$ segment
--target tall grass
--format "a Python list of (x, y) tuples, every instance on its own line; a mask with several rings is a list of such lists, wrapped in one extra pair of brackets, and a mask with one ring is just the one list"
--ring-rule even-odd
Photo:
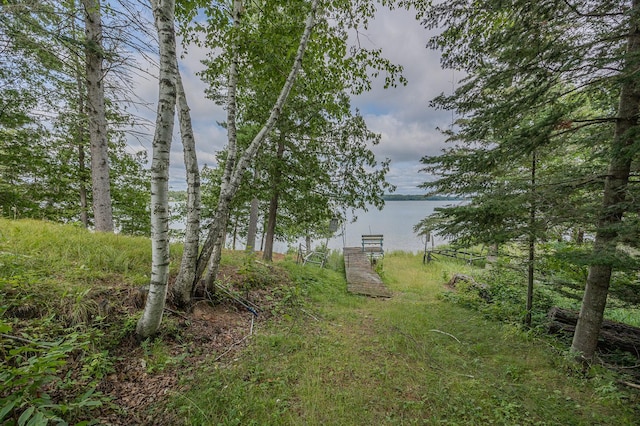
[(68, 276), (75, 278), (97, 279), (112, 274), (149, 274), (151, 247), (149, 238), (132, 237), (107, 233), (98, 233), (89, 237), (90, 232), (83, 228), (69, 225), (63, 225), (31, 220), (10, 221), (5, 219), (0, 219), (0, 254), (5, 268), (8, 261), (18, 266), (22, 264), (25, 268), (63, 277)]
[[(47, 418), (59, 423), (91, 419), (90, 409), (106, 402), (105, 396), (95, 390), (97, 383), (114, 362), (108, 356), (108, 347), (122, 336), (129, 314), (120, 304), (130, 285), (147, 283), (150, 266), (150, 245), (148, 239), (109, 234), (93, 234), (79, 227), (31, 220), (12, 221), (0, 218), (0, 329), (3, 333), (0, 346), (1, 361), (0, 378), (0, 422), (32, 424), (45, 424)], [(101, 295), (112, 295), (109, 300)]]
[(308, 295), (309, 305), (304, 310), (259, 331), (242, 357), (226, 363), (212, 363), (194, 374), (201, 380), (185, 394), (176, 397), (171, 407), (186, 424), (310, 424), (360, 425), (365, 424), (493, 424), (550, 425), (635, 424), (638, 418), (633, 406), (637, 400), (617, 389), (613, 378), (601, 372), (587, 379), (573, 369), (573, 364), (550, 345), (515, 328), (490, 320), (478, 313), (441, 300), (442, 285), (454, 272), (468, 272), (469, 267), (453, 262), (437, 262), (422, 266), (420, 256), (402, 253), (385, 256), (381, 273), (394, 294), (392, 299), (373, 299), (347, 294), (343, 276), (337, 272), (288, 264), (291, 274)]

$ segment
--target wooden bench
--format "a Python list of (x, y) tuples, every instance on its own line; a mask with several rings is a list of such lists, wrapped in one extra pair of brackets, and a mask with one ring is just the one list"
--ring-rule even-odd
[(362, 236), (362, 251), (366, 253), (371, 259), (375, 259), (384, 257), (383, 240), (383, 234), (366, 234)]

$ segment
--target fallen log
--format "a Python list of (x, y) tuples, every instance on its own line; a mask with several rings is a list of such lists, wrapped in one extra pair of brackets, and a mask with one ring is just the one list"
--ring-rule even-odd
[[(608, 352), (618, 350), (630, 353), (640, 359), (640, 328), (614, 321), (608, 320), (604, 320), (602, 325), (598, 342), (598, 348), (603, 351)], [(549, 321), (548, 330), (549, 334), (566, 335), (574, 335), (579, 313), (572, 310), (556, 307), (552, 307), (548, 314)]]
[(449, 282), (445, 285), (452, 289), (456, 289), (460, 282), (465, 282), (469, 284), (470, 288), (474, 290), (478, 293), (479, 297), (486, 301), (486, 302), (491, 303), (492, 301), (488, 285), (483, 283), (479, 283), (471, 276), (465, 274), (457, 273), (449, 280)]

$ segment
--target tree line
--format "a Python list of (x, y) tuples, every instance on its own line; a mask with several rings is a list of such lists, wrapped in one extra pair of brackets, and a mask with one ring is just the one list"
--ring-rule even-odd
[[(6, 217), (32, 217), (67, 222), (79, 222), (84, 226), (106, 231), (117, 229), (130, 234), (149, 235), (149, 176), (145, 169), (146, 153), (141, 150), (133, 150), (127, 142), (127, 130), (138, 119), (125, 111), (127, 103), (117, 100), (134, 101), (130, 93), (131, 73), (122, 65), (125, 45), (135, 45), (136, 41), (119, 22), (125, 16), (112, 10), (99, 12), (99, 4), (89, 0), (56, 2), (11, 1), (2, 3), (0, 21), (0, 151), (0, 214)], [(134, 20), (136, 16), (131, 15), (125, 19)]]
[(458, 118), (449, 129), (442, 129), (451, 145), (439, 156), (427, 156), (422, 159), (423, 171), (439, 176), (437, 180), (422, 185), (431, 192), (473, 198), (470, 203), (441, 209), (418, 225), (422, 233), (434, 229), (462, 244), (487, 244), (493, 247), (516, 242), (526, 249), (529, 280), (527, 319), (530, 323), (537, 249), (540, 242), (559, 241), (555, 255), (575, 266), (589, 268), (572, 349), (585, 360), (591, 360), (594, 355), (611, 282), (622, 275), (635, 276), (640, 265), (634, 250), (638, 248), (640, 199), (638, 180), (640, 143), (639, 133), (640, 81), (637, 70), (640, 63), (640, 1), (556, 1), (528, 2), (515, 0), (478, 2), (446, 1), (430, 8), (423, 22), (427, 28), (442, 28), (441, 33), (430, 39), (428, 46), (442, 52), (442, 66), (459, 71), (464, 76), (454, 93), (443, 94), (432, 101), (434, 107), (456, 112)]

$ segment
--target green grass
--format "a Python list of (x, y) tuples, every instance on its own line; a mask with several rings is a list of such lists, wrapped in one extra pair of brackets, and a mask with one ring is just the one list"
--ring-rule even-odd
[(329, 424), (342, 425), (415, 424), (481, 425), (488, 424), (555, 425), (636, 424), (638, 399), (617, 388), (615, 378), (600, 370), (594, 370), (587, 378), (561, 353), (545, 341), (517, 329), (488, 319), (479, 313), (448, 303), (440, 298), (443, 282), (456, 272), (467, 272), (469, 267), (453, 262), (437, 262), (423, 266), (419, 256), (397, 252), (384, 258), (381, 274), (394, 293), (393, 299), (372, 299), (347, 294), (343, 274), (334, 271), (288, 265), (292, 275), (310, 302), (304, 310), (258, 330), (250, 345), (240, 357), (228, 363), (212, 363), (193, 373), (198, 379), (187, 392), (174, 397), (171, 408), (186, 424), (265, 425)]
[(115, 275), (131, 277), (145, 276), (149, 274), (151, 247), (149, 239), (109, 234), (92, 234), (84, 228), (31, 220), (9, 221), (1, 218), (0, 223), (0, 272), (5, 276), (15, 275), (24, 271), (61, 280), (66, 280), (75, 284), (82, 282), (93, 284), (100, 280), (105, 280)]
[[(90, 409), (108, 403), (107, 398), (96, 390), (96, 384), (112, 368), (113, 362), (106, 348), (125, 332), (129, 317), (119, 301), (126, 299), (131, 286), (146, 284), (148, 280), (151, 253), (149, 240), (109, 234), (93, 234), (79, 227), (31, 220), (12, 221), (0, 218), (0, 332), (0, 401), (1, 421), (10, 424), (17, 412), (33, 425), (44, 419), (57, 423), (61, 416), (70, 421), (91, 418)], [(76, 367), (74, 372), (67, 369)]]
[[(273, 306), (276, 316), (267, 323), (258, 322), (245, 350), (202, 365), (182, 365), (184, 353), (172, 351), (161, 339), (145, 342), (133, 362), (144, 360), (148, 375), (175, 370), (184, 378), (184, 390), (173, 389), (170, 402), (157, 408), (171, 414), (157, 419), (194, 424), (316, 425), (441, 424), (555, 425), (638, 424), (638, 395), (619, 388), (614, 375), (595, 366), (585, 375), (554, 342), (523, 331), (519, 327), (492, 320), (486, 313), (464, 308), (443, 298), (443, 285), (455, 272), (477, 273), (473, 267), (443, 260), (422, 266), (421, 256), (392, 252), (378, 265), (382, 277), (395, 294), (392, 299), (373, 299), (347, 294), (340, 257), (332, 252), (329, 263), (334, 270), (282, 262), (294, 284), (278, 287), (279, 302)], [(150, 247), (148, 239), (106, 234), (93, 234), (81, 228), (34, 221), (0, 221), (0, 332), (33, 341), (31, 345), (14, 339), (2, 339), (0, 382), (14, 387), (0, 390), (0, 406), (20, 402), (19, 413), (34, 406), (42, 416), (66, 414), (66, 420), (91, 420), (90, 408), (99, 403), (108, 404), (103, 395), (89, 393), (101, 378), (113, 372), (115, 361), (108, 349), (133, 330), (138, 314), (116, 304), (137, 286), (149, 283)], [(278, 270), (225, 251), (224, 264), (239, 267), (239, 275), (279, 280)], [(53, 400), (40, 391), (44, 387), (68, 391), (68, 400)], [(60, 367), (71, 360), (82, 365), (78, 375), (59, 375)], [(108, 315), (100, 309), (102, 291), (113, 304)], [(625, 318), (627, 309), (620, 303), (610, 313)], [(172, 269), (178, 265), (180, 249), (172, 248)], [(167, 318), (163, 330), (177, 327), (176, 319)], [(58, 342), (46, 350), (40, 345)]]

